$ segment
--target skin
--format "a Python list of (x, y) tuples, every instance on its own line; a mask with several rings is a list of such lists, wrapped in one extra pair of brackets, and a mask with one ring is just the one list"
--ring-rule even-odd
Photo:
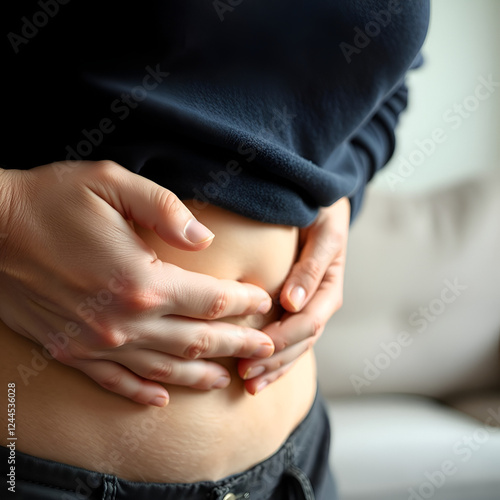
[[(343, 278), (349, 221), (349, 203), (346, 198), (322, 210), (312, 225), (299, 231), (300, 253), (280, 292), (279, 299), (285, 313), (261, 330), (217, 320), (223, 318), (268, 312), (272, 304), (270, 295), (257, 286), (232, 280), (219, 279), (190, 271), (160, 260), (156, 254), (132, 229), (135, 224), (155, 232), (165, 243), (183, 250), (201, 251), (209, 247), (213, 239), (212, 233), (197, 222), (187, 208), (169, 191), (111, 162), (58, 162), (26, 171), (0, 170), (0, 318), (15, 332), (46, 347), (55, 359), (84, 373), (104, 388), (139, 403), (160, 406), (168, 404), (169, 394), (165, 387), (137, 373), (124, 359), (123, 352), (135, 352), (126, 359), (136, 359), (147, 348), (176, 361), (176, 367), (167, 383), (207, 390), (227, 387), (231, 379), (230, 371), (210, 358), (234, 357), (239, 359), (238, 371), (248, 392), (254, 394), (282, 376), (317, 339), (329, 318), (341, 305)], [(113, 307), (104, 307), (110, 293), (113, 297)], [(61, 181), (60, 168), (71, 168)], [(168, 337), (163, 334), (166, 330), (178, 333)], [(303, 287), (304, 293), (292, 292), (297, 287)]]
[[(316, 375), (313, 350), (306, 348), (316, 340), (311, 327), (305, 342), (306, 350), (282, 376), (255, 395), (249, 393), (238, 371), (239, 358), (230, 356), (209, 359), (228, 370), (232, 380), (225, 389), (203, 391), (163, 382), (173, 376), (178, 368), (175, 359), (152, 349), (144, 349), (139, 342), (135, 349), (115, 348), (114, 359), (139, 375), (164, 385), (172, 398), (167, 408), (139, 405), (101, 389), (81, 372), (56, 361), (45, 362), (42, 349), (35, 350), (36, 345), (0, 323), (0, 373), (3, 383), (14, 382), (16, 386), (16, 419), (18, 426), (19, 450), (32, 455), (107, 473), (130, 480), (162, 482), (189, 482), (201, 480), (216, 480), (249, 468), (274, 453), (308, 412), (316, 392)], [(166, 243), (153, 231), (134, 223), (134, 232), (154, 252), (159, 260), (194, 273), (204, 273), (216, 278), (251, 283), (267, 291), (276, 301), (268, 313), (231, 316), (217, 320), (260, 330), (283, 321), (284, 314), (277, 299), (299, 255), (299, 228), (258, 222), (213, 206), (207, 206), (196, 215), (216, 236), (210, 246), (199, 252), (180, 250)], [(131, 316), (140, 318), (152, 304), (145, 302), (137, 305)], [(174, 343), (183, 339), (182, 333), (171, 330), (162, 332)], [(290, 355), (293, 347), (276, 353), (277, 357)], [(185, 205), (190, 208), (192, 203), (184, 199)], [(41, 434), (40, 427), (51, 430)]]
[[(350, 204), (348, 198), (342, 198), (330, 207), (322, 208), (313, 224), (299, 231), (299, 255), (284, 283), (279, 296), (279, 301), (286, 313), (278, 320), (261, 329), (274, 341), (276, 352), (269, 358), (262, 360), (254, 360), (244, 359), (239, 362), (238, 373), (246, 380), (245, 386), (252, 395), (275, 381), (292, 367), (300, 355), (313, 346), (323, 332), (327, 322), (342, 305), (344, 276), (350, 217)], [(265, 371), (259, 376), (252, 376), (257, 370), (261, 365)], [(296, 293), (296, 287), (303, 288), (303, 293)]]

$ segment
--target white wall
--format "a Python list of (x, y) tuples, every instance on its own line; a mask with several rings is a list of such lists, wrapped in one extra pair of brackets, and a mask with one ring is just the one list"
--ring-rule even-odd
[[(343, 308), (332, 317), (316, 347), (320, 387), (331, 403), (333, 428), (332, 461), (342, 500), (396, 500), (410, 498), (409, 487), (419, 491), (428, 479), (425, 474), (438, 470), (445, 459), (458, 464), (457, 473), (431, 492), (433, 500), (499, 499), (498, 459), (500, 455), (498, 433), (465, 464), (454, 452), (456, 443), (475, 432), (482, 425), (462, 414), (432, 403), (432, 399), (410, 399), (393, 393), (417, 394), (446, 399), (454, 395), (477, 398), (487, 390), (496, 397), (482, 407), (499, 410), (500, 367), (500, 87), (496, 87), (466, 119), (455, 120), (454, 104), (476, 105), (473, 98), (480, 76), (500, 83), (500, 0), (432, 0), (431, 26), (424, 48), (425, 66), (409, 78), (411, 100), (408, 112), (402, 117), (398, 147), (393, 161), (370, 184), (362, 211), (351, 229), (347, 257)], [(429, 140), (438, 128), (446, 138), (412, 173), (391, 187), (389, 173), (400, 174), (401, 158), (419, 160), (417, 141)], [(410, 318), (436, 303), (444, 306), (422, 327), (416, 328)], [(464, 288), (446, 307), (440, 300), (445, 287), (457, 282)]]
[[(399, 146), (391, 165), (382, 170), (368, 188), (363, 208), (350, 233), (346, 266), (343, 308), (332, 317), (316, 348), (320, 380), (325, 394), (332, 395), (355, 393), (351, 377), (363, 371), (366, 359), (370, 360), (381, 351), (380, 343), (395, 339), (400, 331), (410, 331), (415, 340), (411, 347), (364, 392), (394, 391), (411, 392), (442, 397), (454, 391), (487, 386), (500, 370), (498, 355), (500, 316), (500, 115), (500, 86), (454, 129), (444, 114), (474, 94), (480, 76), (500, 82), (500, 37), (497, 26), (500, 19), (500, 0), (434, 0), (429, 35), (424, 47), (426, 66), (411, 77), (411, 104), (399, 130)], [(465, 283), (470, 291), (420, 334), (409, 321), (411, 314), (438, 298), (445, 281), (450, 279)], [(437, 128), (442, 128), (446, 138), (425, 161), (391, 191), (388, 173), (399, 174), (402, 156), (407, 159), (420, 150), (415, 142), (430, 138)], [(473, 176), (476, 180), (457, 187), (460, 180)]]
[[(374, 189), (398, 192), (420, 191), (446, 184), (488, 169), (500, 168), (500, 31), (498, 27), (500, 20), (500, 0), (432, 0), (431, 5), (431, 19), (429, 31), (423, 50), (426, 65), (411, 75), (408, 80), (410, 88), (410, 106), (402, 118), (398, 133), (398, 145), (396, 153), (390, 164), (378, 174), (373, 183)], [(422, 156), (415, 141), (429, 140), (436, 129), (443, 129), (445, 140), (436, 146), (434, 152), (421, 163), (417, 165), (409, 176), (391, 177), (389, 173), (406, 173), (401, 170), (401, 156), (417, 164)], [(454, 109), (455, 104), (468, 106), (471, 110), (477, 102), (473, 97), (481, 77), (487, 78), (491, 77), (499, 86), (484, 100), (479, 102), (476, 110), (470, 112), (468, 117), (462, 119)]]

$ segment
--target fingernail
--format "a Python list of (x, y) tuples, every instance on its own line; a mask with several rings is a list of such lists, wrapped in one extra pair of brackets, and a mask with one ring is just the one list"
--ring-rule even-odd
[(268, 312), (272, 306), (272, 302), (271, 299), (267, 299), (263, 301), (262, 301), (257, 310), (257, 314), (258, 313), (264, 314)]
[(252, 357), (262, 357), (266, 358), (272, 355), (274, 351), (274, 344), (262, 344), (253, 352)]
[(187, 223), (184, 229), (184, 234), (187, 239), (191, 242), (196, 244), (212, 239), (215, 235), (211, 231), (198, 221), (194, 217), (187, 222)]
[(230, 378), (226, 376), (222, 376), (218, 378), (212, 386), (212, 389), (220, 389), (224, 388), (228, 386), (230, 382)]
[(262, 381), (257, 387), (255, 393), (255, 395), (261, 392), (268, 384), (268, 382), (266, 381)]
[(244, 380), (248, 380), (262, 374), (265, 370), (265, 366), (254, 366), (256, 367), (252, 367), (248, 368), (243, 377)]
[(289, 298), (291, 303), (297, 311), (298, 310), (299, 310), (303, 304), (306, 296), (306, 293), (305, 289), (301, 286), (295, 286), (291, 291), (289, 295)]
[(160, 407), (165, 407), (168, 403), (168, 398), (165, 396), (155, 396), (149, 403), (149, 404)]

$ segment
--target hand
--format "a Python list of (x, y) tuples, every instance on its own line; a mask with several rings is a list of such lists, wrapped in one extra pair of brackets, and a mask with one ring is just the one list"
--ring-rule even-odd
[(230, 381), (229, 372), (219, 364), (201, 358), (230, 356), (263, 358), (272, 354), (274, 347), (269, 337), (261, 332), (220, 321), (207, 321), (229, 316), (267, 312), (271, 306), (271, 297), (259, 287), (193, 273), (159, 260), (154, 252), (132, 229), (132, 220), (156, 233), (167, 243), (181, 249), (199, 251), (210, 245), (214, 234), (198, 222), (174, 194), (152, 182), (112, 162), (57, 162), (25, 171), (0, 169), (0, 298), (0, 318), (14, 331), (44, 346), (54, 358), (85, 373), (104, 388), (140, 403), (164, 406), (168, 401), (167, 390), (154, 381), (205, 389), (226, 387)]
[(345, 262), (350, 219), (350, 201), (346, 198), (342, 198), (330, 207), (320, 209), (319, 215), (313, 223), (300, 231), (300, 243), (301, 249), (298, 261), (294, 265), (282, 288), (279, 300), (285, 311), (280, 320), (269, 324), (261, 330), (272, 338), (276, 351), (270, 358), (263, 360), (252, 360), (244, 359), (239, 362), (238, 371), (241, 377), (246, 380), (245, 387), (250, 393), (255, 394), (287, 372), (302, 354), (313, 346), (323, 331), (328, 320), (342, 305)]

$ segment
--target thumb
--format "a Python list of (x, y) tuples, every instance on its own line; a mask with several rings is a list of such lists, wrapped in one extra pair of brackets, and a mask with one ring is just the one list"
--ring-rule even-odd
[(345, 196), (329, 207), (322, 207), (316, 220), (308, 227), (301, 231), (306, 238), (298, 260), (294, 265), (282, 288), (280, 299), (281, 304), (288, 312), (296, 312), (302, 309), (316, 292), (328, 273), (329, 275), (333, 273), (343, 278), (345, 263), (345, 255), (349, 229), (350, 213), (350, 201)]
[(143, 227), (154, 231), (166, 242), (180, 249), (187, 250), (200, 250), (208, 247), (214, 238), (214, 234), (205, 226), (199, 222), (175, 194), (150, 180), (133, 173), (113, 162), (100, 162), (107, 164), (104, 168), (104, 180), (101, 176), (97, 176), (93, 179), (100, 182), (92, 182), (92, 189), (127, 219), (131, 219)]

